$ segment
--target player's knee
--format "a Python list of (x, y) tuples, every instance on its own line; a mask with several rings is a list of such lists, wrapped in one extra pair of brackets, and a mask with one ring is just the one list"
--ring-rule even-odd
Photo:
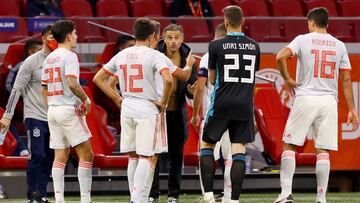
[(137, 155), (135, 151), (131, 152), (129, 152), (128, 155), (130, 158), (139, 158), (139, 157), (138, 153)]
[(201, 146), (202, 150), (204, 148), (209, 148), (214, 149), (215, 145), (215, 143), (210, 143), (203, 141), (201, 142)]
[(284, 143), (283, 146), (283, 151), (288, 151), (288, 150), (292, 151), (296, 151), (296, 147), (298, 146), (292, 144)]
[(237, 154), (245, 154), (246, 150), (246, 148), (244, 144), (238, 143), (233, 143), (231, 146), (231, 151), (232, 155)]

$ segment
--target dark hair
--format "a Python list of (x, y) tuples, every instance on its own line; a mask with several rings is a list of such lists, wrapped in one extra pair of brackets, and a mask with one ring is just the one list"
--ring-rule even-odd
[(44, 36), (50, 33), (51, 33), (52, 27), (54, 26), (50, 25), (48, 25), (43, 29), (42, 34), (42, 36)]
[(328, 9), (327, 9), (324, 7), (318, 7), (311, 9), (308, 14), (307, 17), (309, 21), (314, 21), (317, 27), (322, 28), (326, 28), (328, 25), (329, 18)]
[(218, 27), (215, 28), (215, 32), (218, 33), (220, 33), (221, 36), (225, 36), (227, 33), (227, 31), (224, 23), (222, 23), (216, 26)]
[(42, 46), (42, 42), (34, 39), (30, 39), (26, 41), (24, 45), (25, 56), (27, 57), (28, 55), (29, 50), (33, 49), (34, 47), (40, 45), (38, 46)]
[(115, 50), (114, 52), (115, 54), (119, 52), (121, 47), (122, 46), (128, 42), (129, 41), (134, 40), (135, 42), (135, 38), (133, 36), (127, 35), (120, 35), (117, 40), (115, 46)]
[(223, 10), (224, 16), (227, 21), (231, 27), (239, 27), (243, 18), (243, 13), (242, 9), (239, 6), (232, 5), (225, 7)]
[(157, 20), (152, 20), (152, 21), (154, 24), (156, 28), (156, 30), (155, 34), (159, 34), (160, 32), (161, 26), (160, 22), (156, 21)]
[(177, 24), (172, 23), (168, 25), (164, 28), (163, 34), (164, 36), (166, 32), (169, 31), (178, 31), (182, 34), (184, 34), (183, 28), (182, 25), (179, 25)]
[(133, 27), (136, 40), (144, 41), (145, 40), (151, 35), (155, 33), (156, 33), (156, 27), (154, 23), (150, 19), (146, 18), (139, 18), (134, 22), (134, 26)]
[(60, 20), (55, 23), (52, 28), (51, 31), (53, 35), (53, 36), (58, 43), (63, 43), (65, 40), (68, 34), (72, 33), (75, 29), (75, 25), (73, 21), (67, 20)]

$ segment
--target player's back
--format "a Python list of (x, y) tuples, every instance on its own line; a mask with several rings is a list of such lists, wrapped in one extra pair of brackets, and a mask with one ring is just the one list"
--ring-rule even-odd
[(156, 89), (156, 74), (160, 74), (161, 70), (168, 67), (164, 62), (160, 52), (145, 46), (134, 46), (123, 50), (114, 57), (114, 63), (119, 68), (118, 73), (120, 89), (124, 100), (122, 106), (122, 113), (130, 117), (139, 118), (158, 113), (156, 106), (150, 101), (154, 100), (158, 100), (158, 97)]
[(58, 48), (49, 54), (45, 60), (43, 65), (42, 76), (42, 83), (47, 84), (48, 92), (48, 105), (59, 106), (76, 106), (82, 104), (81, 100), (72, 93), (66, 82), (66, 77), (76, 77), (79, 83), (79, 64), (77, 56), (73, 51), (68, 50), (64, 48)]
[(210, 43), (209, 48), (209, 69), (215, 68), (216, 74), (215, 85), (213, 94), (211, 96), (211, 103), (209, 109), (209, 115), (220, 118), (236, 120), (248, 120), (251, 115), (252, 117), (253, 105), (253, 91), (255, 79), (255, 71), (259, 69), (260, 52), (260, 48), (257, 42), (245, 36), (241, 33), (234, 34), (231, 34)]
[(339, 69), (350, 69), (351, 67), (344, 43), (335, 38), (329, 34), (325, 34), (314, 32), (303, 35), (299, 35), (287, 46), (292, 50), (293, 54), (298, 56), (296, 75), (296, 79), (300, 86), (296, 90), (296, 96), (307, 95), (333, 95), (337, 97)]

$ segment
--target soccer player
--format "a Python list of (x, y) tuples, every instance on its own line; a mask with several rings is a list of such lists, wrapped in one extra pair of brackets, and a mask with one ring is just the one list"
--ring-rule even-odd
[[(141, 18), (134, 22), (134, 30), (136, 41), (136, 45), (123, 50), (113, 57), (94, 77), (94, 81), (100, 89), (116, 103), (121, 103), (121, 141), (120, 146), (121, 152), (129, 154), (128, 175), (129, 185), (131, 196), (131, 202), (147, 202), (149, 189), (145, 186), (152, 182), (154, 168), (156, 164), (157, 158), (156, 154), (167, 151), (167, 143), (163, 133), (165, 125), (164, 126), (161, 113), (165, 110), (169, 100), (172, 86), (172, 78), (168, 66), (163, 59), (163, 54), (153, 49), (156, 45), (159, 38), (156, 34), (157, 30), (157, 26), (152, 20)], [(109, 75), (118, 75), (120, 88), (122, 97), (107, 84), (105, 80)], [(158, 96), (156, 82), (156, 74), (161, 74), (163, 81), (163, 91), (161, 99), (158, 101)]]
[(20, 68), (15, 80), (3, 117), (0, 121), (0, 129), (8, 128), (14, 113), (15, 108), (21, 94), (23, 96), (24, 104), (24, 117), (25, 127), (29, 135), (30, 157), (28, 162), (27, 175), (27, 184), (28, 188), (27, 195), (29, 202), (48, 202), (46, 195), (46, 190), (51, 171), (51, 166), (54, 154), (53, 150), (49, 149), (49, 140), (50, 134), (47, 119), (46, 107), (43, 100), (41, 85), (41, 69), (46, 56), (52, 52), (57, 47), (57, 43), (54, 39), (51, 30), (51, 26), (47, 26), (42, 33), (42, 38), (43, 44), (42, 49), (25, 59)]
[(81, 203), (88, 203), (92, 201), (90, 196), (92, 179), (92, 168), (93, 154), (90, 141), (91, 134), (86, 124), (85, 115), (90, 112), (91, 102), (79, 83), (79, 73), (80, 71), (78, 57), (72, 50), (76, 47), (77, 37), (75, 25), (72, 21), (65, 20), (61, 20), (53, 24), (52, 33), (59, 45), (57, 49), (47, 56), (43, 65), (42, 74), (42, 82), (44, 95), (44, 99), (48, 106), (48, 117), (50, 132), (50, 147), (55, 150), (55, 156), (53, 164), (52, 173), (56, 203), (64, 203), (64, 170), (72, 147), (74, 148), (79, 158), (78, 177), (80, 187), (81, 199)]
[[(194, 95), (194, 107), (193, 114), (191, 119), (191, 123), (196, 126), (200, 126), (200, 136), (202, 136), (203, 129), (205, 122), (204, 118), (206, 117), (210, 103), (210, 96), (215, 88), (211, 85), (208, 79), (208, 52), (200, 59), (200, 70), (199, 68), (197, 83)], [(215, 160), (219, 160), (220, 148), (224, 159), (225, 166), (224, 175), (224, 193), (223, 200), (224, 202), (230, 199), (231, 195), (231, 189), (230, 172), (232, 159), (231, 150), (231, 143), (230, 143), (228, 131), (226, 131), (220, 141), (221, 142), (217, 142), (214, 151), (214, 156)], [(226, 36), (227, 32), (224, 22), (216, 27), (215, 32), (215, 36), (214, 40), (218, 39), (222, 37)], [(201, 104), (202, 106), (202, 114), (200, 118), (199, 115)], [(202, 186), (201, 175), (200, 177), (201, 184)]]
[[(313, 126), (314, 134), (314, 142), (317, 154), (316, 170), (317, 184), (317, 195), (316, 202), (321, 203), (326, 202), (325, 194), (327, 189), (330, 167), (329, 150), (337, 151), (338, 115), (337, 109), (338, 91), (338, 78), (340, 76), (346, 101), (349, 109), (348, 122), (352, 124), (353, 128), (357, 127), (359, 123), (358, 116), (354, 108), (354, 102), (350, 74), (351, 67), (347, 52), (344, 43), (327, 33), (328, 21), (328, 9), (321, 7), (310, 10), (307, 17), (309, 33), (304, 35), (299, 35), (287, 46), (280, 51), (277, 55), (277, 61), (281, 74), (284, 78), (287, 91), (296, 96), (284, 131), (283, 138), (284, 144), (281, 162), (280, 183), (281, 181), (281, 193), (275, 203), (293, 202), (292, 193), (292, 180), (295, 169), (295, 158), (296, 146), (302, 146), (309, 128)], [(296, 82), (291, 78), (287, 69), (286, 59), (295, 55), (298, 57), (296, 72)]]
[(254, 79), (255, 71), (259, 68), (260, 50), (258, 43), (244, 35), (241, 31), (244, 20), (243, 13), (240, 7), (236, 6), (228, 6), (223, 9), (224, 17), (224, 21), (227, 31), (227, 36), (223, 38), (213, 41), (209, 45), (209, 60), (208, 64), (209, 72), (209, 82), (214, 85), (214, 90), (211, 95), (211, 101), (206, 120), (201, 145), (200, 157), (201, 175), (205, 192), (203, 195), (202, 202), (215, 202), (213, 194), (214, 162), (214, 146), (221, 138), (226, 130), (229, 130), (229, 137), (232, 144), (231, 148), (232, 152), (232, 163), (230, 175), (231, 179), (231, 198), (230, 202), (239, 202), (239, 198), (243, 180), (245, 175), (245, 144), (254, 141), (253, 104), (253, 97)]

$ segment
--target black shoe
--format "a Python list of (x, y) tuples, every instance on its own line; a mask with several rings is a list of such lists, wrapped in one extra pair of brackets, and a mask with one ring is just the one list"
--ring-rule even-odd
[(224, 194), (222, 191), (222, 193), (215, 197), (215, 202), (222, 202), (223, 196), (224, 198)]

